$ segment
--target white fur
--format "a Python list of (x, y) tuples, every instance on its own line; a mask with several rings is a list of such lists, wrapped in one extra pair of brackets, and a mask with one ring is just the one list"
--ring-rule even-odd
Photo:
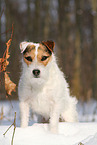
[(26, 48), (29, 44), (31, 45), (35, 44), (32, 42), (27, 42), (25, 41), (21, 43), (20, 46), (21, 53), (23, 53)]
[[(25, 127), (28, 126), (29, 114), (29, 107), (32, 108), (33, 112), (34, 112), (41, 115), (47, 119), (51, 118), (50, 119), (50, 131), (54, 133), (55, 133), (58, 131), (58, 127), (59, 117), (60, 117), (65, 121), (69, 122), (73, 122), (78, 121), (78, 118), (76, 108), (76, 103), (77, 103), (76, 99), (71, 97), (70, 94), (69, 90), (68, 85), (64, 77), (64, 75), (60, 70), (56, 62), (56, 59), (53, 53), (52, 54), (52, 60), (46, 65), (48, 66), (41, 65), (33, 61), (29, 67), (22, 59), (23, 68), (21, 76), (19, 83), (18, 89), (18, 93), (20, 102), (21, 120), (21, 127)], [(40, 78), (34, 78), (32, 72), (34, 69), (38, 69), (41, 71)]]
[(35, 54), (35, 60), (37, 63), (37, 57), (39, 44), (35, 44), (36, 48), (34, 49), (36, 49)]

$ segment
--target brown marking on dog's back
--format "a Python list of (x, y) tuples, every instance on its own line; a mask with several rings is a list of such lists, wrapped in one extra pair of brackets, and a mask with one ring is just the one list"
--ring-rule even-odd
[[(41, 44), (40, 44), (38, 48), (38, 53), (37, 58), (38, 62), (44, 65), (45, 67), (48, 63), (48, 61), (49, 63), (52, 57), (51, 52), (50, 54), (46, 47)], [(46, 60), (42, 61), (42, 58), (43, 56), (47, 56), (48, 58)]]

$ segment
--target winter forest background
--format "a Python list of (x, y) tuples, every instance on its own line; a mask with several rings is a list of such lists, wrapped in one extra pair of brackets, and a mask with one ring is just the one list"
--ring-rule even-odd
[[(0, 57), (2, 57), (4, 52), (6, 48), (6, 43), (10, 37), (12, 24), (14, 25), (14, 29), (11, 47), (10, 48), (10, 53), (9, 64), (6, 71), (10, 72), (9, 76), (14, 83), (18, 84), (21, 68), (21, 64), (20, 62), (21, 56), (19, 48), (19, 43), (24, 40), (29, 41), (39, 42), (43, 40), (54, 40), (56, 45), (55, 48), (55, 52), (58, 58), (59, 65), (65, 74), (66, 78), (69, 83), (72, 95), (77, 97), (79, 100), (86, 101), (92, 98), (97, 99), (97, 0), (0, 0)], [(0, 87), (0, 99), (5, 99), (6, 97), (3, 84)], [(17, 91), (16, 93), (12, 93), (12, 96), (10, 96), (10, 99), (18, 99)], [(3, 81), (2, 77), (0, 81)]]

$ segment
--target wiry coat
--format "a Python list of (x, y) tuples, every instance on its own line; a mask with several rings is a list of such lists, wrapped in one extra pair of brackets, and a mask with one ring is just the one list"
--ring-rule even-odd
[[(32, 64), (27, 65), (23, 59), (22, 62), (22, 68), (23, 66), (21, 77), (19, 83), (18, 91), (20, 103), (21, 119), (21, 127), (25, 127), (28, 125), (29, 115), (29, 107), (32, 108), (33, 112), (34, 112), (43, 116), (44, 118), (49, 119), (50, 119), (50, 130), (53, 132), (57, 132), (59, 119), (60, 118), (65, 121), (69, 122), (73, 122), (78, 121), (78, 118), (76, 108), (76, 103), (77, 103), (76, 99), (70, 96), (70, 93), (67, 82), (66, 81), (64, 75), (59, 68), (57, 64), (56, 59), (53, 52), (51, 52), (50, 59), (46, 66), (41, 63), (43, 62), (36, 61), (39, 59), (35, 56), (37, 60), (32, 60), (34, 61), (30, 63)], [(32, 71), (34, 70), (36, 69), (40, 70), (40, 74), (39, 78), (36, 78), (36, 77), (32, 75)], [(34, 54), (37, 55), (38, 55), (38, 51), (39, 44), (33, 43), (37, 48), (34, 49), (37, 50), (37, 52)], [(23, 46), (23, 45), (24, 41), (22, 44), (22, 48)], [(24, 50), (26, 49), (24, 46)]]

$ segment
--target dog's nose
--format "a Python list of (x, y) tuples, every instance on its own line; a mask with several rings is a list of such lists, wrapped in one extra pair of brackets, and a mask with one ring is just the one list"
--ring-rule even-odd
[(34, 69), (33, 72), (34, 76), (37, 77), (39, 76), (40, 72), (40, 70), (38, 69)]

